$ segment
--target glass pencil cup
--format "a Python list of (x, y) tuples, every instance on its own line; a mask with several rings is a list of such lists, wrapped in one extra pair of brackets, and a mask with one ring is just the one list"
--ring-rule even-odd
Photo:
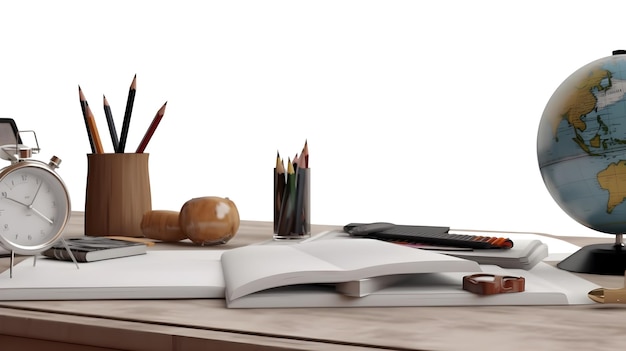
[(151, 195), (148, 162), (149, 154), (145, 153), (107, 153), (103, 154), (87, 154), (88, 169), (86, 189), (84, 234), (90, 236), (107, 236), (112, 235), (134, 237), (144, 237), (141, 228), (141, 221), (145, 212), (151, 211)]
[(310, 224), (310, 168), (299, 168), (290, 174), (281, 174), (274, 170), (274, 233), (273, 237), (275, 240), (294, 239), (301, 239), (310, 237), (311, 233)]

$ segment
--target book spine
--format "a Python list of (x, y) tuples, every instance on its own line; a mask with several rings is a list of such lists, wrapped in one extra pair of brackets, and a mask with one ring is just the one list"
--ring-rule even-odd
[[(43, 255), (54, 259), (68, 261), (72, 261), (72, 259), (68, 252), (65, 248), (52, 248), (43, 252)], [(88, 262), (87, 257), (87, 252), (72, 250), (72, 253), (77, 262)]]

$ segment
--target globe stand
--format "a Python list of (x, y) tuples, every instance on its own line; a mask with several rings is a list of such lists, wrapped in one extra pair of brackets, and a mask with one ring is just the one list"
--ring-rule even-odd
[(584, 246), (576, 252), (557, 264), (558, 268), (572, 272), (608, 275), (618, 275), (623, 276), (626, 270), (626, 249), (624, 246), (622, 234), (617, 233), (615, 243), (611, 244), (595, 244)]

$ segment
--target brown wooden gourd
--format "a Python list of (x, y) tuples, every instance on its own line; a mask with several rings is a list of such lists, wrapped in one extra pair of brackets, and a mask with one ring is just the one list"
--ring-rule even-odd
[(169, 242), (179, 241), (187, 238), (197, 245), (213, 245), (226, 243), (235, 235), (239, 227), (240, 221), (239, 214), (236, 206), (231, 199), (212, 196), (191, 199), (183, 205), (180, 212), (159, 210), (150, 211), (144, 214), (141, 224), (142, 233), (149, 238)]
[(179, 212), (166, 210), (154, 210), (144, 213), (141, 223), (141, 231), (145, 237), (166, 242), (176, 242), (187, 238), (186, 234), (182, 232), (179, 223)]
[(179, 216), (179, 224), (182, 230), (193, 243), (200, 245), (206, 245), (223, 244), (230, 240), (236, 233), (239, 227), (240, 219), (236, 205), (230, 199), (212, 196), (195, 198), (188, 201), (182, 206)]

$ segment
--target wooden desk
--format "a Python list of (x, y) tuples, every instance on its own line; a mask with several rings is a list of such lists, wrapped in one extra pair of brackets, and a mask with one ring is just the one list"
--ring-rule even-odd
[[(369, 350), (373, 349), (408, 350), (508, 350), (512, 349), (563, 350), (621, 349), (626, 341), (626, 305), (544, 306), (466, 307), (355, 308), (275, 309), (226, 309), (224, 301), (217, 299), (191, 300), (140, 300), (0, 302), (0, 350), (34, 350), (38, 348), (49, 350), (172, 350)], [(243, 221), (238, 235), (220, 249), (241, 246), (272, 237), (271, 223)], [(623, 277), (582, 275), (603, 286), (614, 288), (623, 286)], [(69, 236), (82, 233), (83, 214), (76, 212), (64, 233)], [(568, 241), (578, 245), (597, 243), (597, 239), (566, 237)], [(314, 226), (313, 232), (336, 228), (331, 226)], [(8, 259), (1, 259), (0, 269), (8, 269)], [(176, 246), (194, 248), (189, 244), (177, 242)], [(157, 249), (167, 245), (157, 243)]]

